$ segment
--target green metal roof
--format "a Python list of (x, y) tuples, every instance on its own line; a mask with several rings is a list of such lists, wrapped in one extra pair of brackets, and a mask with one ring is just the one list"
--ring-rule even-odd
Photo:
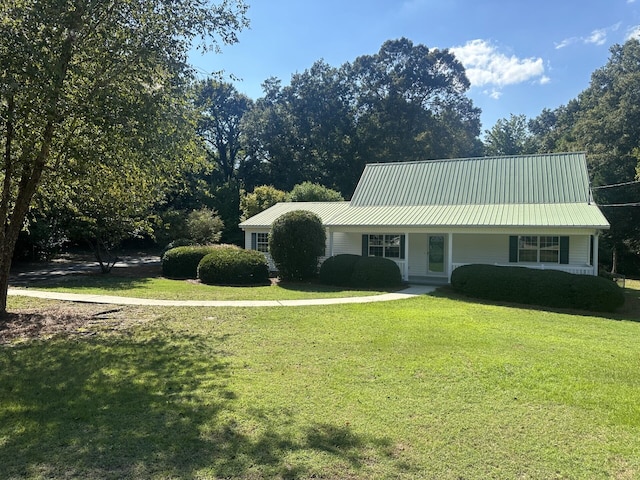
[(559, 227), (609, 229), (609, 223), (591, 198), (585, 153), (561, 153), (502, 157), (490, 157), (367, 165), (350, 202), (298, 202), (280, 203), (240, 224), (241, 227), (269, 227), (281, 214), (294, 210), (309, 210), (319, 215), (327, 227)]
[(401, 163), (367, 164), (351, 201), (351, 206), (406, 206), (429, 205), (483, 205), (506, 204), (552, 204), (589, 203), (590, 192), (585, 153), (561, 153), (500, 157), (486, 157)]
[(279, 217), (285, 213), (297, 210), (305, 210), (313, 212), (320, 217), (325, 225), (329, 220), (349, 207), (349, 202), (281, 202), (239, 224), (241, 228), (247, 227), (262, 228), (270, 228), (273, 222)]
[(583, 203), (565, 204), (452, 205), (400, 206), (353, 206), (332, 217), (325, 225), (329, 227), (347, 226), (352, 227), (382, 227), (386, 226), (401, 227), (418, 227), (422, 226), (437, 227), (561, 227), (609, 229), (609, 223), (596, 205)]

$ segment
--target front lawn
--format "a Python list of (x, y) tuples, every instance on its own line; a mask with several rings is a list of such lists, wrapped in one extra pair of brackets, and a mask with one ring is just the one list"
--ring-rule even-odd
[(63, 280), (43, 281), (30, 285), (35, 289), (67, 293), (106, 295), (167, 300), (289, 300), (323, 298), (336, 298), (354, 296), (363, 296), (379, 294), (395, 290), (356, 290), (313, 283), (285, 283), (266, 286), (238, 287), (216, 286), (206, 285), (196, 281), (184, 280), (173, 280), (161, 277), (132, 277), (112, 273), (107, 275), (97, 274), (72, 276)]
[[(484, 304), (442, 296), (424, 297), (380, 304), (268, 309), (148, 308), (89, 306), (34, 302), (43, 316), (57, 309), (78, 310), (87, 322), (50, 338), (26, 341), (12, 340), (0, 347), (0, 464), (5, 478), (435, 478), (439, 479), (530, 478), (639, 478), (640, 466), (640, 323), (627, 320)], [(12, 305), (28, 308), (30, 300), (11, 298)]]

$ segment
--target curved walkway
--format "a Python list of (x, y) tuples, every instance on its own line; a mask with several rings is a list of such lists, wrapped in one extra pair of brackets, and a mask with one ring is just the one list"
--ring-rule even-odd
[(413, 286), (398, 292), (377, 295), (354, 297), (315, 299), (281, 300), (263, 300), (259, 301), (245, 300), (232, 301), (182, 300), (168, 300), (150, 299), (102, 295), (80, 294), (53, 292), (31, 289), (9, 289), (7, 294), (12, 295), (86, 303), (125, 305), (152, 306), (215, 307), (264, 307), (297, 306), (328, 305), (381, 302), (406, 299), (432, 292), (437, 288), (432, 286)]

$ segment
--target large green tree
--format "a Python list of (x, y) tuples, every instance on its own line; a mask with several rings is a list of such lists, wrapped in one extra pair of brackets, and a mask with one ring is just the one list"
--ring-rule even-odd
[(251, 173), (243, 178), (259, 178), (260, 183), (271, 184), (280, 189), (289, 190), (296, 184), (306, 181), (322, 184), (339, 191), (346, 197), (350, 197), (366, 163), (449, 158), (479, 154), (482, 148), (480, 140), (480, 112), (465, 94), (470, 86), (463, 67), (448, 50), (430, 49), (423, 45), (415, 45), (407, 39), (384, 42), (378, 54), (362, 56), (337, 68), (320, 61), (304, 72), (292, 76), (290, 85), (283, 87), (278, 79), (270, 79), (263, 84), (265, 96), (256, 101), (256, 107), (246, 118), (246, 127), (248, 160), (246, 167)]
[(534, 152), (536, 148), (529, 130), (528, 123), (525, 115), (515, 115), (511, 114), (509, 118), (499, 119), (491, 129), (485, 131), (485, 138), (484, 142), (485, 154), (490, 156), (501, 155), (520, 155)]
[[(613, 271), (617, 270), (617, 260), (623, 256), (635, 259), (635, 271), (640, 267), (640, 259), (637, 254), (640, 249), (640, 209), (637, 205), (640, 194), (640, 187), (633, 182), (638, 179), (637, 172), (640, 148), (640, 41), (632, 39), (623, 44), (611, 46), (611, 54), (607, 64), (592, 74), (590, 85), (573, 100), (553, 111), (546, 110), (529, 124), (536, 143), (541, 151), (560, 151), (577, 150), (586, 151), (595, 200), (600, 204), (612, 228), (603, 235), (603, 244), (612, 256), (600, 258), (609, 263)], [(634, 269), (633, 264), (628, 262), (628, 269)], [(624, 184), (616, 187), (601, 187)]]
[[(205, 0), (2, 0), (0, 7), (0, 139), (2, 145), (2, 193), (0, 199), (0, 217), (4, 222), (4, 228), (0, 229), (0, 313), (5, 312), (8, 276), (15, 244), (34, 195), (42, 184), (43, 175), (64, 190), (66, 183), (55, 181), (58, 171), (68, 174), (82, 171), (86, 163), (102, 157), (115, 170), (126, 171), (130, 159), (146, 171), (154, 171), (160, 158), (154, 155), (135, 155), (130, 158), (117, 155), (117, 150), (141, 152), (161, 136), (154, 130), (158, 118), (170, 108), (175, 92), (182, 89), (190, 74), (187, 55), (195, 39), (200, 39), (201, 48), (214, 48), (221, 43), (236, 41), (236, 32), (246, 24), (246, 7), (242, 0), (225, 0), (215, 3)], [(87, 156), (77, 154), (77, 143), (92, 140)], [(111, 139), (117, 137), (115, 152)]]

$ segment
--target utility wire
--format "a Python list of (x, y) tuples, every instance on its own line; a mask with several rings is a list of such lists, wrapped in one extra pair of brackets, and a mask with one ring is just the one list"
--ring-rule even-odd
[(640, 179), (636, 181), (632, 181), (615, 184), (598, 186), (592, 187), (592, 190), (602, 189), (609, 188), (617, 187), (640, 183)]
[(640, 202), (636, 202), (634, 203), (612, 204), (600, 205), (599, 204), (596, 206), (601, 207), (628, 207), (626, 206), (636, 207), (640, 206)]

